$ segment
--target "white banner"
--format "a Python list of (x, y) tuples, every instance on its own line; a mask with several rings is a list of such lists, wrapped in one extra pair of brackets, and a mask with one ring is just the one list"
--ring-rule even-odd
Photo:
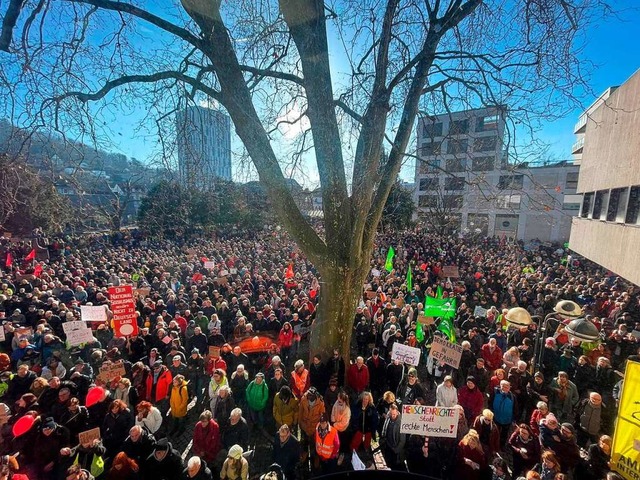
[(107, 321), (107, 315), (105, 306), (81, 306), (81, 317), (83, 321), (92, 322), (103, 322)]
[(462, 354), (462, 346), (448, 341), (441, 337), (435, 336), (431, 347), (430, 354), (431, 357), (438, 361), (458, 369)]
[(406, 363), (413, 366), (417, 366), (419, 362), (421, 351), (419, 348), (411, 347), (397, 342), (393, 344), (391, 355), (391, 360), (398, 360), (402, 363)]
[(215, 267), (215, 262), (213, 261), (205, 261), (204, 264), (204, 268), (208, 269), (209, 270), (213, 270)]
[(476, 306), (474, 310), (473, 315), (477, 317), (486, 317), (488, 310), (480, 306)]
[(430, 437), (440, 437), (455, 438), (457, 435), (459, 412), (459, 408), (453, 407), (442, 407), (418, 405), (402, 405), (400, 433), (420, 435)]
[(84, 343), (88, 343), (93, 341), (93, 331), (89, 328), (83, 328), (85, 329), (72, 330), (67, 333), (67, 342), (69, 346), (76, 346)]
[(67, 334), (72, 331), (81, 329), (86, 328), (86, 325), (84, 321), (69, 321), (71, 322), (66, 322), (62, 324), (63, 330), (65, 334)]

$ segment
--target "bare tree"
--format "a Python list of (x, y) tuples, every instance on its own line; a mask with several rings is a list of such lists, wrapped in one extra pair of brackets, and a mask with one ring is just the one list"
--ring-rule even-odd
[[(509, 105), (513, 122), (524, 122), (534, 128), (536, 119), (558, 113), (577, 85), (585, 87), (574, 43), (577, 33), (604, 10), (599, 0), (345, 0), (329, 2), (318, 0), (257, 0), (223, 3), (218, 0), (184, 0), (154, 5), (153, 11), (142, 9), (142, 2), (105, 0), (40, 0), (36, 2), (10, 1), (4, 17), (0, 48), (11, 53), (12, 61), (0, 78), (14, 98), (26, 91), (30, 95), (5, 103), (36, 126), (50, 126), (63, 131), (76, 131), (95, 139), (100, 134), (100, 118), (141, 101), (159, 126), (170, 119), (169, 113), (207, 96), (227, 111), (281, 221), (323, 277), (320, 307), (312, 337), (311, 353), (349, 347), (353, 314), (367, 274), (376, 231), (387, 198), (401, 166), (420, 106), (432, 110), (467, 105)], [(324, 232), (321, 237), (305, 219), (287, 187), (286, 173), (301, 167), (306, 152), (314, 157), (323, 198)], [(341, 51), (346, 67), (339, 69), (330, 57), (333, 49)], [(293, 127), (298, 130), (293, 139), (289, 136)]]

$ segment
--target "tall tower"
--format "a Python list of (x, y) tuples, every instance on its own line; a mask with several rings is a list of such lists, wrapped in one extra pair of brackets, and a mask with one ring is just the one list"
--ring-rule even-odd
[(178, 112), (176, 116), (178, 159), (180, 178), (184, 185), (190, 188), (205, 190), (214, 189), (216, 177), (231, 181), (230, 122), (230, 118), (225, 114), (217, 110), (199, 106), (190, 106)]

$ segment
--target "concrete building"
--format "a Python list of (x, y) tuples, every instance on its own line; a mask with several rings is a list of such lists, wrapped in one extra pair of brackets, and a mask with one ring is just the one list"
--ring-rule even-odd
[(580, 199), (576, 195), (578, 167), (569, 162), (536, 166), (525, 164), (510, 164), (504, 145), (506, 108), (494, 107), (464, 111), (420, 119), (417, 135), (419, 147), (414, 198), (417, 206), (418, 219), (442, 232), (455, 233), (476, 233), (528, 241), (563, 242), (569, 238), (571, 219), (579, 211)]
[(579, 216), (573, 219), (570, 242), (571, 249), (636, 284), (640, 286), (640, 257), (637, 250), (640, 245), (640, 137), (638, 133), (640, 129), (640, 73), (639, 69), (622, 86), (610, 88), (581, 117), (575, 128), (580, 148), (574, 147), (574, 153), (581, 154), (580, 176), (577, 191), (583, 196)]
[(190, 106), (176, 114), (177, 133), (178, 161), (181, 180), (187, 185), (194, 188), (205, 189), (214, 188), (216, 177), (231, 181), (230, 118), (225, 114), (217, 110), (198, 106)]

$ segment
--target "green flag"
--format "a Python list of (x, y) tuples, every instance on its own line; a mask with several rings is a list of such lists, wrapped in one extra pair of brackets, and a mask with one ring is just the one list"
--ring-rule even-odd
[(395, 255), (395, 252), (392, 246), (390, 246), (388, 251), (387, 258), (385, 264), (385, 269), (390, 273), (393, 269), (393, 259)]
[(434, 317), (451, 318), (455, 317), (456, 311), (456, 302), (455, 298), (434, 298), (426, 295), (425, 304), (424, 315), (428, 317)]
[(422, 324), (419, 322), (417, 322), (415, 334), (416, 334), (416, 338), (418, 342), (422, 342), (424, 339), (424, 332)]
[(452, 317), (443, 317), (440, 321), (437, 329), (441, 332), (447, 337), (450, 342), (455, 343), (456, 339), (455, 329), (453, 324)]
[(438, 299), (442, 299), (443, 297), (443, 291), (442, 286), (439, 285), (437, 288), (436, 294), (436, 298)]
[(409, 293), (412, 289), (413, 284), (412, 277), (412, 269), (411, 265), (409, 265), (406, 277), (406, 282), (407, 290)]

